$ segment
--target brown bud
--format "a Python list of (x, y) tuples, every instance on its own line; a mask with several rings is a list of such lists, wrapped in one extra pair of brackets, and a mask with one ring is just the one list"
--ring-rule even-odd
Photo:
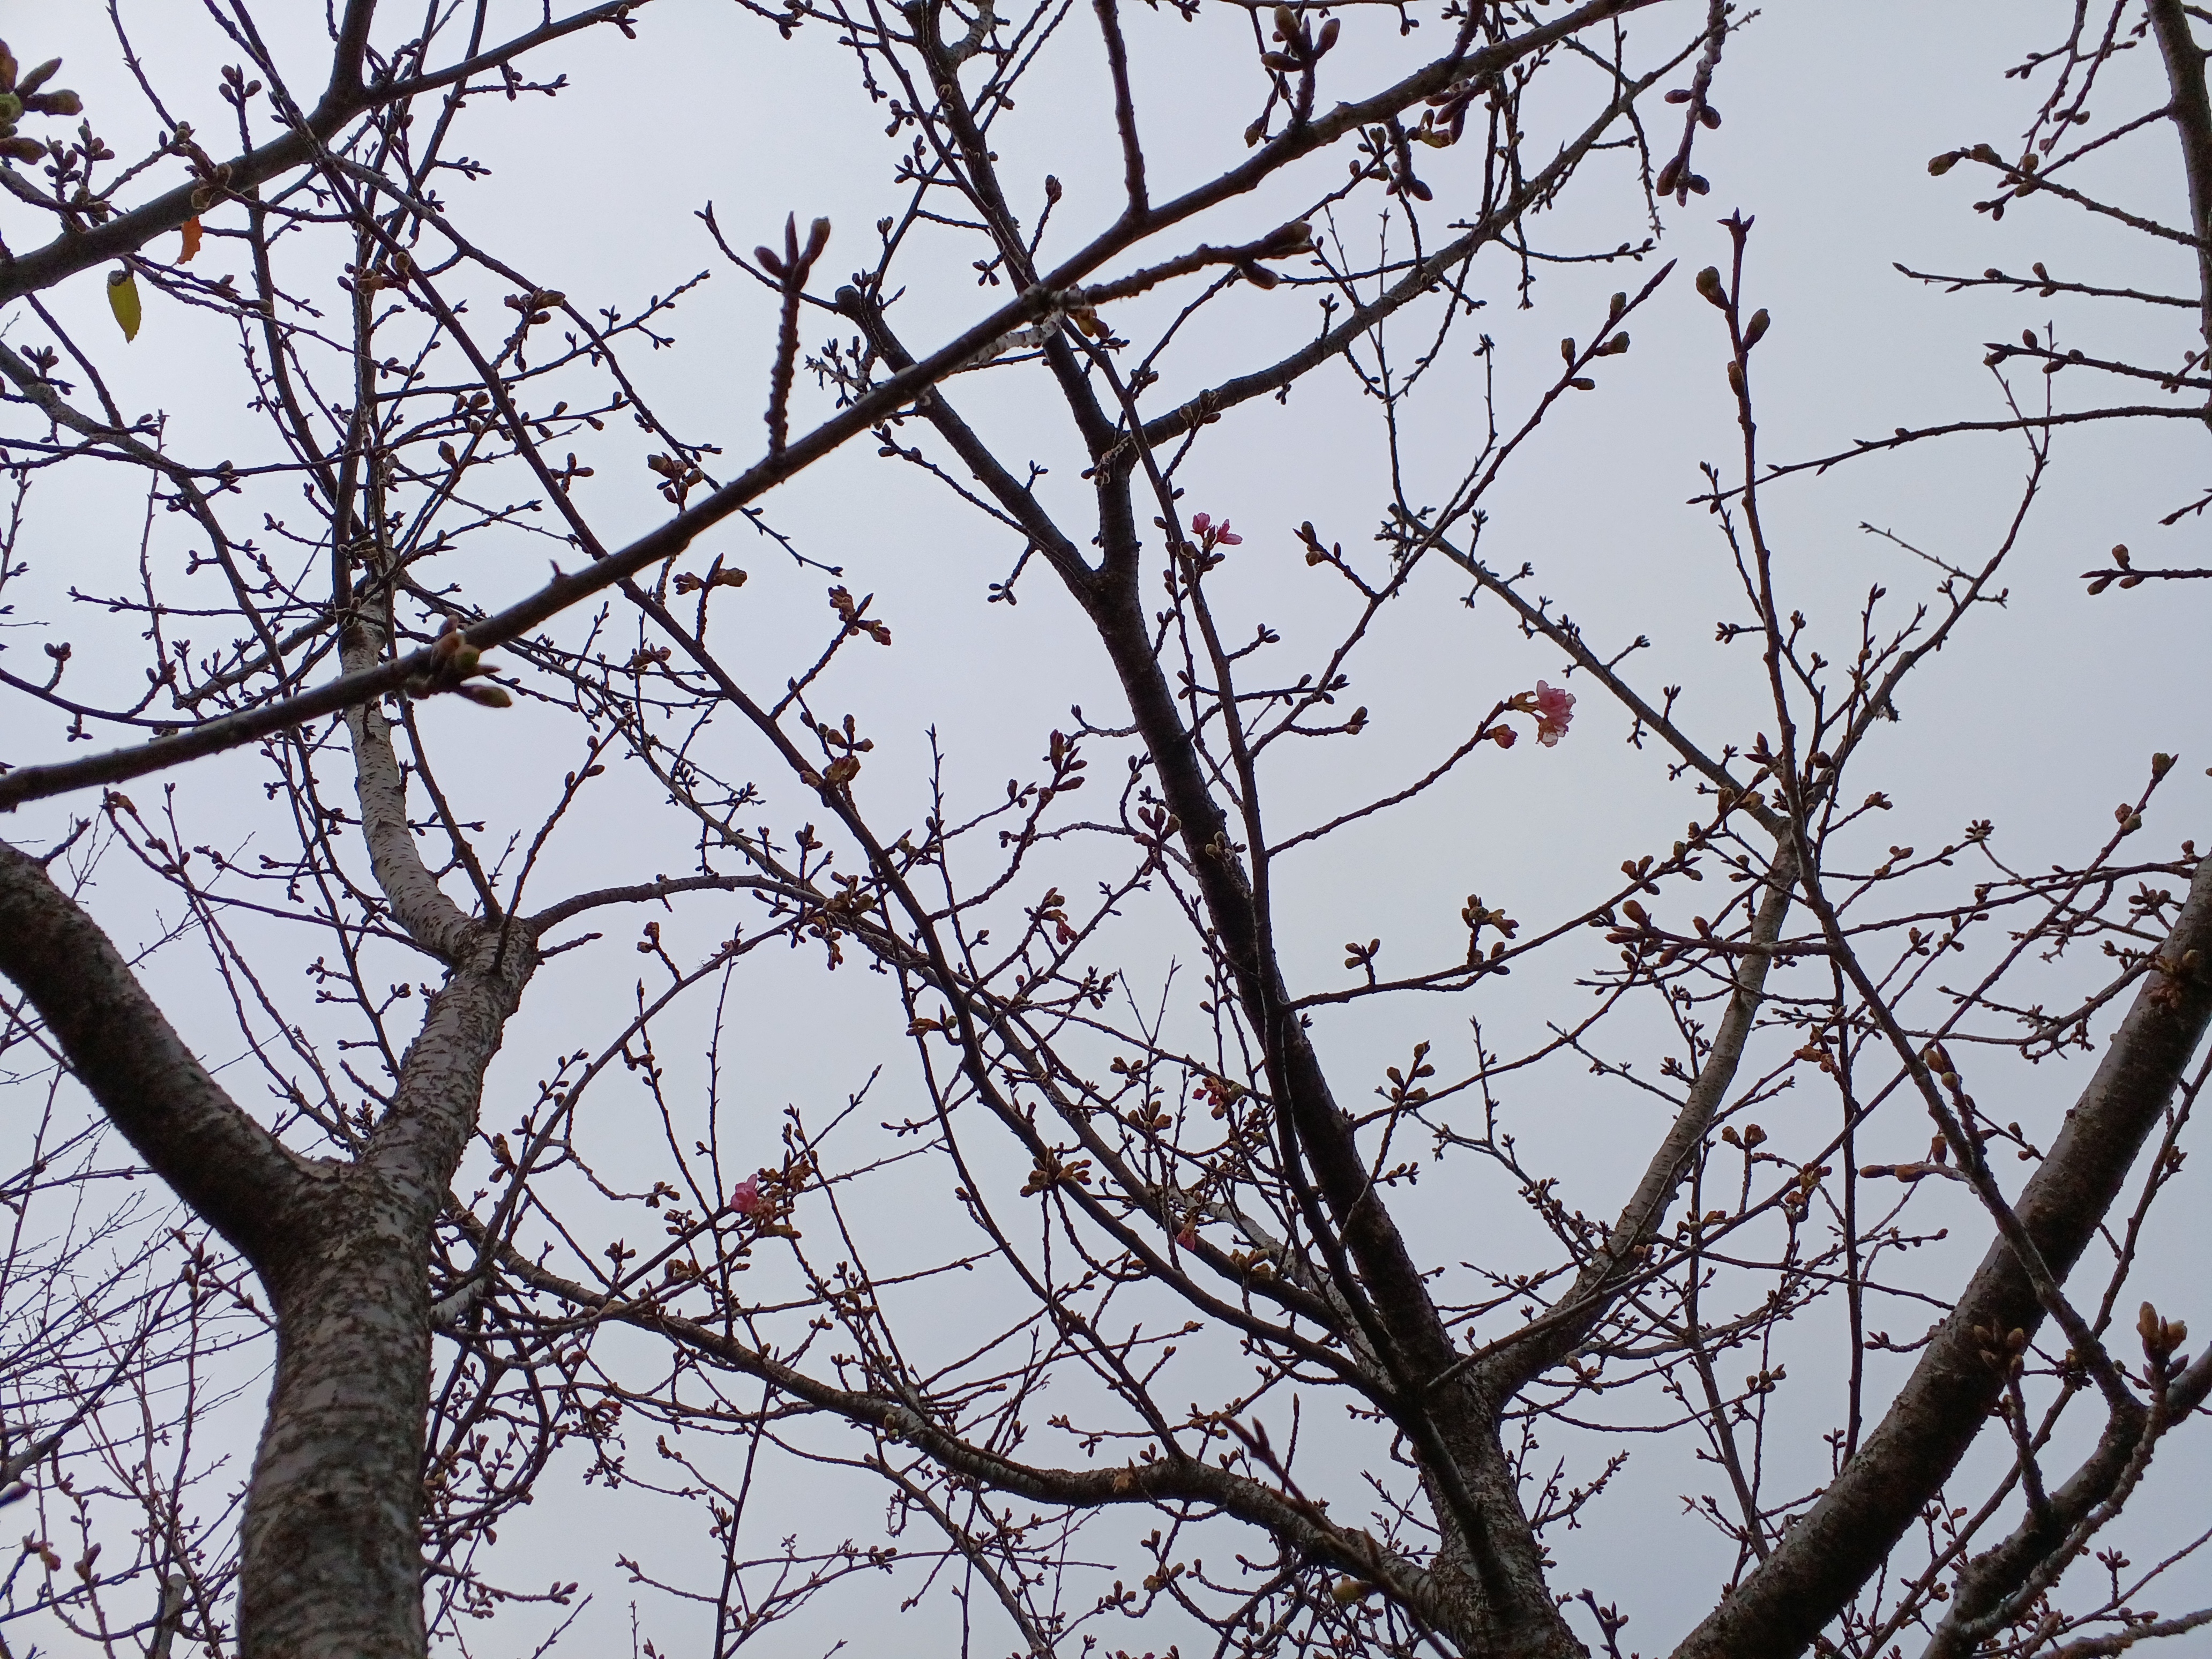
[(1716, 307), (1726, 308), (1728, 301), (1720, 274), (1716, 267), (1708, 266), (1699, 271), (1695, 279), (1697, 291)]

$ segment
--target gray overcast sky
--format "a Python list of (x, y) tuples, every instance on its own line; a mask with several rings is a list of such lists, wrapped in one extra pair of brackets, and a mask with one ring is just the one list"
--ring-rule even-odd
[[(2178, 362), (2192, 318), (1996, 293), (1944, 296), (1892, 269), (2023, 270), (2035, 259), (2085, 281), (2189, 293), (2188, 254), (2045, 204), (1978, 216), (1967, 170), (1931, 179), (1929, 155), (1985, 139), (2007, 150), (2031, 114), (2030, 95), (2001, 73), (2060, 26), (2063, 5), (1778, 0), (1731, 40), (1714, 92), (1726, 124), (1698, 143), (1713, 193), (1665, 212), (1658, 246), (1638, 265), (1543, 267), (1524, 311), (1508, 258), (1489, 254), (1474, 288), (1487, 305), (1412, 409), (1410, 495), (1441, 501), (1482, 424), (1474, 332), (1494, 337), (1498, 402), (1517, 410), (1555, 374), (1557, 340), (1597, 329), (1607, 295), (1682, 262), (1591, 392), (1537, 436), (1492, 500), (1482, 555), (1497, 568), (1526, 562), (1605, 655), (1648, 635), (1632, 664), (1645, 688), (1681, 684), (1686, 724), (1741, 745), (1770, 721), (1754, 644), (1716, 645), (1716, 623), (1746, 619), (1695, 468), (1736, 456), (1722, 328), (1688, 278), (1727, 255), (1721, 214), (1755, 215), (1747, 285), (1776, 322), (1756, 361), (1767, 459), (1825, 454), (1896, 427), (2000, 414), (1981, 343), (2046, 325), (2092, 355)], [(787, 210), (835, 220), (828, 268), (848, 270), (901, 199), (890, 141), (823, 28), (786, 44), (732, 5), (667, 0), (641, 13), (635, 46), (601, 32), (550, 54), (573, 85), (561, 98), (479, 107), (463, 149), (492, 173), (446, 185), (458, 221), (517, 269), (594, 308), (639, 301), (718, 266), (673, 317), (677, 346), (638, 365), (675, 428), (727, 449), (726, 476), (758, 447), (770, 301), (720, 261), (692, 213), (710, 199), (733, 245), (770, 240)], [(2008, 569), (2008, 595), (1916, 678), (1870, 769), (1898, 802), (1867, 842), (1927, 845), (1987, 817), (2017, 866), (2084, 857), (2161, 748), (2185, 762), (2146, 833), (2159, 851), (2212, 837), (2202, 605), (2190, 590), (2084, 597), (2078, 575), (2124, 541), (2147, 563), (2204, 564), (2203, 521), (2156, 522), (2208, 486), (2201, 430), (2151, 422), (2062, 434), (2051, 480)], [(870, 806), (889, 825), (920, 816), (933, 725), (953, 787), (978, 800), (1035, 759), (1072, 703), (1109, 720), (1112, 679), (1041, 568), (1026, 574), (1018, 608), (984, 603), (1020, 549), (863, 440), (767, 501), (769, 519), (878, 603), (898, 643), (854, 663), (830, 695), (876, 738)], [(1623, 858), (1663, 850), (1697, 805), (1579, 681), (1577, 726), (1557, 750), (1525, 744), (1313, 861), (1284, 899), (1297, 969), (1336, 983), (1344, 939), (1384, 936), (1401, 965), (1432, 957), (1468, 892), (1530, 918), (1577, 906)], [(1310, 644), (1331, 615), (1290, 533), (1300, 520), (1363, 547), (1389, 495), (1376, 424), (1347, 375), (1334, 371), (1216, 428), (1185, 477), (1185, 506), (1231, 520), (1247, 540), (1221, 580), (1240, 614)], [(1772, 487), (1765, 507), (1796, 605), (1842, 640), (1869, 586), (1910, 605), (1938, 574), (1867, 524), (1954, 564), (1976, 565), (2002, 537), (2024, 467), (2019, 438), (1964, 437)], [(1325, 817), (1364, 785), (1424, 768), (1475, 710), (1562, 667), (1437, 568), (1388, 617), (1347, 696), (1375, 709), (1371, 733), (1276, 784), (1281, 822)], [(1648, 1653), (1703, 1613), (1723, 1547), (1672, 1498), (1705, 1475), (1669, 1445), (1642, 1443), (1609, 1504), (1556, 1547), (1570, 1579), (1620, 1600)], [(750, 980), (740, 1080), (768, 1162), (782, 1103), (827, 1109), (885, 1060), (874, 1117), (914, 1109), (898, 1044), (847, 1035), (883, 1002), (860, 970), (826, 987), (811, 968)], [(1243, 12), (1209, 2), (1196, 23), (1129, 9), (1138, 95), (1166, 188), (1213, 173), (1239, 155), (1257, 70), (1223, 84)], [(1046, 252), (1074, 246), (1112, 216), (1119, 174), (1094, 64), (1046, 59), (1000, 130), (1012, 177), (1032, 191), (1048, 170), (1067, 186)], [(100, 361), (125, 408), (168, 410), (195, 462), (251, 441), (228, 328), (154, 299), (137, 346)], [(1565, 1170), (1576, 1206), (1608, 1214), (1644, 1157), (1650, 1115), (1562, 1074), (1512, 1106), (1530, 1160)], [(621, 941), (540, 984), (510, 1036), (489, 1126), (510, 1119), (550, 1054), (611, 1030), (636, 966)], [(426, 723), (475, 745), (461, 811), (527, 823), (573, 757), (536, 718), (436, 706)], [(32, 499), (33, 581), (94, 587), (128, 580), (143, 503), (63, 483)], [(609, 1554), (643, 1548), (665, 1510), (567, 1486), (509, 1540), (548, 1574), (611, 1584)], [(610, 799), (551, 851), (541, 894), (679, 869), (690, 857), (684, 826)], [(1439, 1259), (1504, 1261), (1540, 1247), (1504, 1186), (1461, 1163), (1406, 1200)], [(728, 526), (708, 544), (749, 568), (767, 684), (812, 649), (825, 578)], [(86, 7), (20, 23), (27, 57), (62, 52), (100, 127), (126, 154), (152, 130)], [(219, 131), (212, 66), (232, 56), (189, 9), (125, 3), (137, 43), (180, 115)], [(1077, 501), (1077, 446), (1029, 390), (975, 374), (953, 388), (977, 423)], [(1317, 1027), (1346, 1079), (1376, 1073), (1421, 1037), (1464, 1045), (1465, 1008), (1369, 1004)], [(1171, 361), (1193, 387), (1311, 327), (1311, 295), (1287, 287)], [(635, 534), (659, 520), (641, 434), (610, 429), (579, 499), (605, 525)], [(2093, 176), (2107, 194), (2171, 221), (2185, 213), (2178, 159), (2162, 125), (2117, 146)], [(1536, 225), (1562, 251), (1610, 246), (1638, 232), (1638, 205), (1619, 167)], [(202, 836), (249, 834), (259, 802), (252, 762), (233, 757), (175, 780)], [(913, 343), (945, 338), (1005, 294), (963, 283), (957, 266), (895, 314)], [(793, 1486), (788, 1528), (830, 1542), (876, 1524), (872, 1487)], [(2146, 1530), (2197, 1522), (2212, 1457), (2185, 1445), (2161, 1462)], [(1526, 1038), (1559, 1006), (1560, 980), (1534, 975), (1484, 989), (1481, 1018)], [(773, 1653), (823, 1651), (860, 1605), (887, 1610), (892, 1593), (866, 1585), (769, 1638)], [(522, 545), (470, 576), (469, 599), (494, 607), (542, 580), (546, 549)], [(2024, 1121), (2053, 1121), (2084, 1072), (2079, 1061), (2008, 1079)], [(157, 959), (151, 977), (181, 1024), (224, 1029), (214, 988)], [(108, 344), (100, 283), (88, 275), (50, 300), (64, 325)], [(576, 1651), (612, 1650), (629, 1625), (617, 1585), (572, 1638)], [(1350, 12), (1342, 59), (1349, 83), (1389, 26), (1372, 8)], [(1183, 944), (1149, 920), (1133, 925), (1139, 980)], [(2137, 52), (2108, 100), (2154, 103), (2154, 59)], [(60, 756), (58, 730), (10, 730), (10, 761)], [(922, 1213), (891, 1201), (869, 1218), (889, 1254)], [(2172, 1261), (2201, 1263), (2212, 1236), (2203, 1220), (2162, 1240)], [(21, 813), (10, 831), (33, 840), (82, 807), (67, 801)], [(1632, 29), (1686, 33), (1703, 5), (1662, 7)], [(687, 1651), (685, 1614), (654, 1611), (664, 1651)], [(134, 921), (122, 883), (94, 911), (125, 936)], [(1935, 1282), (1982, 1248), (1972, 1218)], [(1376, 234), (1364, 205), (1335, 226), (1349, 244)], [(318, 42), (301, 34), (298, 91), (314, 84)], [(1287, 203), (1267, 201), (1244, 228), (1266, 230)], [(802, 379), (800, 422), (829, 404)], [(805, 805), (771, 791), (780, 826)]]

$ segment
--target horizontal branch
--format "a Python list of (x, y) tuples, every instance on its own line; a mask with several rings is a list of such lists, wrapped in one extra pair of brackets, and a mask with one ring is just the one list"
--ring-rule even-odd
[[(1986, 421), (1961, 421), (1922, 428), (1899, 428), (1890, 438), (1857, 441), (1852, 449), (1808, 460), (1771, 465), (1760, 479), (1761, 483), (1808, 471), (1822, 472), (1840, 463), (1927, 440), (1965, 433), (2032, 431), (2100, 421), (2149, 417), (2191, 420), (2203, 424), (2209, 419), (2204, 408), (2160, 405), (2118, 407)], [(1687, 505), (1709, 505), (1741, 494), (1741, 485), (1688, 497)]]
[(1303, 1556), (1371, 1582), (1431, 1625), (1449, 1628), (1455, 1619), (1443, 1605), (1443, 1589), (1422, 1569), (1382, 1548), (1366, 1532), (1334, 1525), (1318, 1506), (1196, 1458), (1172, 1455), (1112, 1468), (1060, 1468), (1023, 1463), (967, 1441), (902, 1401), (830, 1385), (704, 1324), (668, 1311), (652, 1296), (617, 1301), (539, 1266), (510, 1248), (497, 1254), (504, 1273), (523, 1285), (606, 1320), (660, 1335), (714, 1364), (749, 1376), (793, 1400), (911, 1445), (939, 1467), (996, 1491), (1064, 1508), (1183, 1502), (1206, 1504), (1268, 1532)]

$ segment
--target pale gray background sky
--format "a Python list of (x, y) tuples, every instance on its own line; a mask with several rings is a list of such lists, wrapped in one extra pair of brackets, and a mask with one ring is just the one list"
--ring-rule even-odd
[[(1984, 139), (2013, 147), (2033, 105), (2001, 71), (2057, 35), (2066, 6), (1780, 0), (1732, 38), (1714, 96), (1727, 121), (1697, 149), (1714, 193), (1666, 214), (1661, 246), (1640, 267), (1544, 270), (1531, 313), (1515, 309), (1510, 265), (1491, 255), (1476, 282), (1508, 410), (1551, 380), (1560, 335), (1589, 336), (1608, 295), (1674, 258), (1683, 265), (1588, 395), (1535, 440), (1492, 501), (1486, 559), (1522, 562), (1607, 654), (1643, 633), (1642, 685), (1683, 684), (1686, 725), (1738, 744), (1770, 722), (1753, 646), (1717, 647), (1714, 623), (1743, 617), (1695, 468), (1735, 454), (1720, 325), (1687, 278), (1727, 254), (1720, 214), (1754, 213), (1748, 291), (1777, 320), (1756, 361), (1768, 459), (1826, 453), (1897, 426), (1999, 413), (1980, 343), (2049, 322), (2094, 356), (2177, 362), (2191, 318), (1985, 293), (1945, 298), (1890, 269), (2027, 269), (2186, 294), (2187, 255), (2045, 203), (1988, 222), (1966, 170), (1930, 179), (1929, 155)], [(2147, 563), (2203, 564), (2203, 526), (2154, 522), (2209, 485), (2202, 433), (2176, 422), (2061, 434), (2051, 481), (2006, 578), (2011, 596), (1917, 677), (1869, 770), (1899, 805), (1869, 836), (1923, 847), (1986, 816), (2018, 866), (2077, 860), (2101, 839), (2156, 748), (2183, 756), (2145, 841), (2212, 840), (2201, 596), (2188, 588), (2084, 598), (2077, 574), (2123, 540)], [(823, 28), (786, 44), (730, 4), (665, 0), (641, 14), (636, 46), (599, 32), (535, 60), (570, 77), (563, 97), (481, 109), (459, 149), (491, 165), (484, 182), (447, 181), (457, 220), (509, 263), (594, 309), (654, 294), (720, 262), (691, 213), (710, 198), (733, 243), (768, 240), (788, 209), (836, 222), (826, 269), (849, 270), (878, 216), (898, 210), (893, 146)], [(878, 603), (898, 645), (854, 660), (829, 698), (878, 739), (863, 799), (884, 824), (920, 811), (929, 724), (943, 736), (952, 783), (982, 798), (1034, 759), (1071, 702), (1110, 709), (1110, 678), (1039, 568), (1016, 609), (983, 603), (1018, 550), (863, 441), (769, 501), (769, 516)], [(1448, 938), (1466, 892), (1531, 918), (1578, 904), (1623, 857), (1663, 850), (1695, 805), (1589, 695), (1569, 742), (1549, 752), (1526, 744), (1316, 862), (1290, 895), (1298, 971), (1336, 983), (1343, 939), (1384, 935), (1402, 967)], [(1224, 422), (1187, 471), (1187, 506), (1231, 519), (1248, 538), (1221, 586), (1297, 641), (1328, 619), (1289, 532), (1304, 518), (1349, 547), (1364, 542), (1386, 496), (1372, 416), (1337, 370)], [(1768, 492), (1770, 530), (1808, 614), (1842, 631), (1873, 583), (1910, 603), (1936, 573), (1857, 527), (1869, 521), (1958, 564), (1978, 563), (2003, 530), (2023, 468), (2019, 438), (1974, 437), (1865, 461)], [(1277, 786), (1277, 819), (1291, 823), (1443, 752), (1455, 720), (1560, 667), (1437, 568), (1389, 617), (1349, 696), (1375, 708), (1375, 731)], [(1672, 1497), (1701, 1478), (1684, 1445), (1640, 1443), (1614, 1496), (1558, 1549), (1562, 1589), (1586, 1582), (1635, 1616), (1624, 1641), (1652, 1652), (1703, 1613), (1723, 1547)], [(1127, 23), (1161, 193), (1232, 162), (1254, 100), (1241, 12), (1209, 4), (1196, 24), (1132, 6)], [(760, 1115), (764, 1162), (784, 1101), (818, 1115), (863, 1081), (875, 1051), (846, 1038), (842, 1012), (881, 1028), (881, 981), (776, 966), (748, 977), (741, 1090)], [(149, 297), (146, 331), (129, 353), (113, 346), (96, 276), (82, 276), (49, 301), (89, 342), (126, 410), (167, 409), (196, 462), (248, 440), (228, 328)], [(676, 313), (676, 349), (632, 360), (674, 428), (744, 459), (758, 446), (769, 302), (725, 267)], [(1047, 58), (999, 135), (1017, 185), (1054, 172), (1068, 187), (1047, 253), (1094, 232), (1119, 200), (1099, 75), (1084, 47)], [(509, 1534), (518, 1581), (574, 1577), (604, 1587), (573, 1650), (614, 1651), (630, 1629), (611, 1554), (691, 1548), (650, 1505), (565, 1486)], [(1603, 1213), (1641, 1164), (1650, 1114), (1562, 1074), (1515, 1107), (1524, 1152), (1568, 1170), (1576, 1205)], [(511, 1119), (549, 1054), (611, 1029), (637, 962), (620, 937), (542, 978), (510, 1036), (488, 1123)], [(538, 716), (435, 705), (423, 718), (472, 746), (461, 809), (528, 819), (574, 758)], [(135, 558), (141, 503), (61, 482), (33, 495), (33, 581), (112, 586)], [(555, 848), (540, 896), (684, 866), (683, 825), (612, 799)], [(88, 6), (12, 22), (26, 58), (62, 53), (98, 127), (126, 155), (153, 131)], [(811, 650), (824, 579), (728, 526), (708, 544), (754, 573), (742, 599), (763, 621), (763, 684)], [(233, 58), (194, 9), (141, 2), (123, 13), (179, 115), (222, 131), (213, 66)], [(1407, 1202), (1440, 1257), (1508, 1261), (1534, 1242), (1504, 1189), (1458, 1185), (1449, 1164)], [(1467, 1009), (1429, 1002), (1323, 1019), (1324, 1049), (1348, 1080), (1378, 1071), (1419, 1037), (1462, 1042)], [(613, 540), (659, 520), (641, 434), (611, 429), (579, 497)], [(1073, 442), (1022, 393), (972, 376), (956, 392), (985, 430), (1054, 465), (1059, 500), (1078, 501)], [(877, 1650), (896, 1590), (863, 1581), (765, 1640), (773, 1654)], [(1480, 419), (1463, 362), (1416, 399), (1411, 458), (1443, 498)], [(1310, 296), (1285, 288), (1179, 360), (1192, 386), (1309, 328)], [(2172, 142), (2160, 127), (2118, 145), (2092, 177), (2132, 207), (2177, 221), (2183, 194)], [(246, 832), (260, 802), (254, 763), (234, 757), (175, 779), (198, 836)], [(1635, 232), (1637, 205), (1618, 165), (1541, 223), (1556, 245), (1610, 245)], [(866, 1536), (881, 1508), (872, 1486), (809, 1480), (761, 1530)], [(2165, 1454), (2145, 1507), (2147, 1534), (2202, 1525), (2209, 1457), (2185, 1444)], [(957, 267), (898, 313), (910, 343), (942, 338), (1003, 294), (961, 284)], [(1557, 1011), (1557, 985), (1534, 975), (1485, 987), (1481, 1018), (1525, 1035)], [(1995, 1115), (2052, 1121), (2085, 1073), (2078, 1060), (2009, 1080), (2021, 1102)], [(184, 960), (153, 977), (180, 1024), (222, 1033), (225, 1012)], [(518, 542), (510, 568), (477, 565), (466, 597), (493, 608), (541, 579), (545, 550)], [(2174, 1310), (2199, 1321), (2205, 1224), (2176, 1221), (2159, 1243), (2186, 1285)], [(2124, 63), (2098, 113), (2156, 101), (2154, 58)], [(1351, 85), (1383, 21), (1358, 10), (1333, 64)], [(689, 1615), (654, 1605), (641, 1626), (666, 1653), (692, 1651)], [(896, 1042), (872, 1115), (912, 1109)], [(1704, 8), (1676, 4), (1633, 20), (1634, 32), (1687, 33)], [(61, 754), (58, 731), (10, 730), (9, 760)], [(94, 911), (128, 942), (139, 921), (120, 884)], [(23, 812), (9, 832), (35, 841), (82, 802)], [(300, 93), (317, 84), (319, 43), (305, 32), (291, 51)], [(1425, 163), (1441, 186), (1474, 158), (1464, 150)], [(1279, 221), (1289, 198), (1253, 206), (1251, 232)], [(788, 789), (771, 788), (778, 823), (805, 814)], [(913, 1215), (876, 1215), (889, 1252)], [(1338, 222), (1355, 243), (1374, 223), (1358, 209)], [(1805, 1399), (1804, 1420), (1826, 1423), (1833, 1396)], [(1188, 1640), (1166, 1626), (1122, 1644)], [(799, 420), (827, 405), (802, 381)]]

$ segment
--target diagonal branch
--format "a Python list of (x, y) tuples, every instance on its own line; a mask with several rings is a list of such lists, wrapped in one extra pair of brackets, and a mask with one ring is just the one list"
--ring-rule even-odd
[(44, 863), (0, 842), (0, 972), (22, 989), (45, 1019), (76, 1076), (147, 1163), (205, 1220), (257, 1266), (288, 1246), (300, 1211), (320, 1186), (313, 1165), (293, 1154), (237, 1106), (201, 1064), (137, 981), (106, 933), (52, 880)]
[[(1872, 1577), (1986, 1426), (2001, 1384), (1998, 1373), (1982, 1361), (1974, 1327), (2033, 1334), (2045, 1316), (2034, 1288), (2009, 1244), (1996, 1242), (1878, 1426), (1809, 1511), (1784, 1535), (1771, 1554), (1675, 1649), (1674, 1659), (1783, 1659), (1802, 1652)], [(2185, 906), (2151, 973), (2056, 1140), (2014, 1209), (2052, 1274), (2063, 1279), (2096, 1231), (2212, 1019), (2212, 860), (2200, 860)]]

